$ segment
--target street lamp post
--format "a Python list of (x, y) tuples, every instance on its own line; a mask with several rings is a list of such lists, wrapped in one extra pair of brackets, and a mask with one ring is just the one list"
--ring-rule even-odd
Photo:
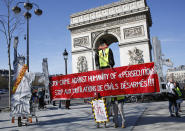
[(30, 12), (29, 11), (34, 7), (32, 6), (36, 6), (38, 8), (33, 11), (35, 12), (34, 13), (39, 16), (42, 15), (42, 11), (43, 10), (39, 9), (39, 6), (38, 5), (34, 3), (30, 3), (29, 0), (26, 1), (28, 2), (18, 2), (15, 7), (12, 8), (13, 12), (16, 14), (20, 13), (21, 12), (21, 8), (17, 6), (20, 4), (24, 4), (24, 9), (25, 7), (26, 11), (24, 14), (25, 19), (26, 17), (27, 25), (27, 59), (28, 73), (29, 71), (29, 20), (31, 17), (32, 16)]
[[(65, 63), (65, 75), (67, 75), (67, 67), (68, 53), (66, 49), (65, 49), (63, 53), (63, 55)], [(71, 109), (69, 108), (70, 104), (70, 100), (66, 100), (66, 101), (65, 105), (66, 109)]]
[[(63, 53), (63, 55), (65, 63), (65, 75), (67, 75), (67, 67), (68, 53), (66, 49), (65, 49)], [(70, 109), (69, 108), (68, 104), (70, 105), (70, 100), (66, 100), (66, 108)], [(59, 102), (59, 108), (61, 108), (61, 99)], [(68, 107), (67, 107), (67, 106), (68, 106)]]
[(65, 49), (63, 53), (63, 55), (65, 63), (65, 75), (67, 75), (67, 66), (68, 54), (67, 50)]

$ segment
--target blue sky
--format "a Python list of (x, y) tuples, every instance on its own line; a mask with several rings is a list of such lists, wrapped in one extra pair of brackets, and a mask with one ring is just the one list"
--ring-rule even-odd
[[(43, 15), (39, 16), (35, 16), (32, 9), (32, 17), (30, 21), (30, 71), (35, 72), (42, 72), (42, 59), (46, 57), (48, 58), (49, 70), (50, 74), (65, 74), (64, 63), (62, 54), (65, 48), (66, 48), (69, 53), (68, 68), (68, 72), (71, 73), (71, 40), (70, 31), (66, 28), (69, 24), (70, 20), (70, 15), (74, 13), (93, 8), (114, 2), (119, 0), (29, 0), (37, 3), (43, 11)], [(166, 58), (170, 58), (173, 62), (175, 67), (176, 66), (184, 64), (185, 51), (185, 27), (184, 29), (185, 17), (184, 13), (185, 11), (185, 0), (147, 0), (147, 3), (150, 8), (153, 24), (150, 29), (151, 37), (156, 36), (161, 40), (162, 51)], [(0, 69), (8, 69), (7, 47), (4, 39), (2, 33), (0, 33)], [(18, 34), (14, 34), (15, 36), (18, 35), (20, 40), (18, 49), (18, 53), (26, 56), (26, 42), (24, 39), (24, 34), (26, 34), (26, 25), (22, 25), (22, 32)], [(4, 13), (5, 11), (4, 5), (1, 0), (0, 3), (0, 14)], [(119, 66), (119, 57), (115, 53), (116, 66)], [(112, 44), (113, 52), (118, 48), (116, 44)], [(13, 47), (10, 54), (13, 62)]]

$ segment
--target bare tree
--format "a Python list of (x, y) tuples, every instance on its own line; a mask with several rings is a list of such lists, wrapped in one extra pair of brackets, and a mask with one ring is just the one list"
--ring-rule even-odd
[(19, 26), (24, 23), (20, 22), (22, 21), (20, 15), (18, 16), (13, 14), (12, 10), (11, 12), (11, 7), (14, 3), (16, 1), (12, 0), (3, 0), (2, 2), (4, 3), (7, 10), (8, 11), (4, 14), (0, 14), (0, 32), (2, 32), (4, 34), (6, 43), (7, 45), (8, 60), (9, 72), (9, 80), (8, 84), (9, 88), (9, 107), (10, 107), (11, 85), (11, 55), (10, 57), (11, 51), (11, 44), (13, 36), (13, 33), (14, 35), (16, 29), (18, 29), (18, 25)]

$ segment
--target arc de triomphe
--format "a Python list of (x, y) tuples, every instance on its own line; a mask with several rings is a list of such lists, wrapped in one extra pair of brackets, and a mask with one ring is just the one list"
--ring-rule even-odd
[(118, 43), (119, 48), (120, 58), (120, 65), (124, 66), (132, 64), (137, 64), (151, 62), (151, 48), (149, 28), (152, 24), (151, 16), (150, 14), (150, 10), (146, 3), (146, 0), (120, 0), (122, 1), (115, 2), (110, 4), (76, 13), (71, 15), (70, 20), (70, 24), (67, 28), (71, 31), (72, 51), (72, 73), (74, 73), (94, 70), (96, 69), (95, 65), (94, 56), (95, 51), (99, 44), (101, 38), (103, 38), (107, 41), (109, 45), (116, 42)]

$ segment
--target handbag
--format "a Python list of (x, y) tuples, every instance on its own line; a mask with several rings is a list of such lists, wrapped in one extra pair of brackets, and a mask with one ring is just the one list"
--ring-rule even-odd
[(177, 99), (176, 102), (178, 104), (182, 103), (183, 101), (183, 99)]

